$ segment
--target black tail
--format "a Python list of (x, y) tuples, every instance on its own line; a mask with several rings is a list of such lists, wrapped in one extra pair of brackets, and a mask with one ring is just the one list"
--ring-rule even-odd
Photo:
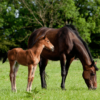
[(8, 51), (3, 58), (2, 64), (3, 63), (7, 60)]

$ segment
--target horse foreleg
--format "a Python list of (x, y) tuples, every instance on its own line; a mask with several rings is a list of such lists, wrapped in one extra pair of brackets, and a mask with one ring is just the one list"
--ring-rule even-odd
[(31, 76), (32, 74), (30, 85), (30, 91), (32, 88), (32, 84), (35, 74), (35, 73), (37, 66), (34, 66), (32, 69), (32, 73)]
[(63, 89), (65, 89), (65, 81), (66, 73), (66, 69), (65, 64), (66, 58), (65, 54), (61, 54), (60, 58), (61, 70), (61, 74), (62, 78), (61, 87)]
[(45, 79), (45, 68), (47, 64), (48, 60), (49, 59), (41, 58), (40, 62), (39, 63), (40, 74), (41, 80), (41, 87), (43, 88), (47, 88), (46, 82)]
[(14, 74), (13, 83), (13, 87), (14, 91), (16, 91), (17, 93), (16, 84), (16, 77), (19, 66), (20, 65), (16, 62), (14, 69)]
[(32, 72), (33, 65), (28, 65), (28, 82), (26, 91), (31, 91), (30, 86), (31, 84)]
[[(69, 57), (68, 59), (67, 57), (66, 68), (66, 77), (67, 77), (68, 72), (70, 64), (71, 64), (75, 57)], [(66, 79), (66, 78), (65, 78), (65, 79)]]
[(9, 61), (10, 63), (10, 73), (9, 77), (10, 75), (11, 87), (12, 91), (14, 91), (14, 86), (13, 82), (14, 78), (14, 73), (15, 61)]

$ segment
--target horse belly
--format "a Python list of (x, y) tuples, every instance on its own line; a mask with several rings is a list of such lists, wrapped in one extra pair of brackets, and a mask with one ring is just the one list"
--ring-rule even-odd
[(20, 54), (17, 54), (16, 61), (20, 64), (25, 66), (29, 65), (27, 63), (26, 55), (21, 53), (22, 54), (18, 53)]
[(59, 54), (59, 52), (52, 52), (44, 49), (41, 55), (43, 57), (50, 60), (54, 60), (55, 61), (60, 59)]

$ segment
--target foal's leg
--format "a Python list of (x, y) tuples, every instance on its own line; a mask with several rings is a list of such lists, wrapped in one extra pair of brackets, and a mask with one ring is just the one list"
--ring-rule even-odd
[(32, 65), (28, 65), (28, 82), (26, 91), (31, 91), (30, 87), (31, 83), (32, 73), (33, 65), (31, 64)]
[(35, 70), (36, 72), (37, 65), (35, 66), (33, 66), (31, 76), (32, 74), (30, 86), (30, 91), (32, 88), (32, 84), (35, 74)]
[(62, 78), (61, 87), (63, 89), (65, 89), (65, 84), (66, 72), (66, 68), (65, 64), (66, 58), (65, 54), (61, 54), (60, 58), (61, 70), (61, 74)]
[(39, 63), (40, 72), (41, 82), (41, 86), (42, 88), (46, 88), (47, 87), (45, 77), (45, 68), (47, 64), (48, 60), (49, 59), (41, 58), (40, 62)]
[(15, 61), (9, 61), (10, 65), (10, 73), (9, 77), (10, 75), (11, 87), (12, 91), (14, 91), (14, 86), (13, 81), (14, 77), (14, 73)]
[(14, 69), (14, 73), (13, 84), (14, 88), (13, 86), (15, 92), (16, 90), (17, 92), (16, 88), (16, 77), (19, 66), (20, 65), (16, 62)]

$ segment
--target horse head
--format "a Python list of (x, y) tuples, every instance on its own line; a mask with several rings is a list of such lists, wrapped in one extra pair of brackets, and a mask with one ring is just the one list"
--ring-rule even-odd
[(48, 36), (44, 35), (40, 37), (40, 41), (41, 39), (43, 44), (44, 44), (44, 48), (52, 51), (53, 53), (54, 49), (54, 46), (53, 45), (47, 37)]
[(88, 88), (89, 89), (93, 89), (93, 90), (97, 88), (97, 83), (96, 76), (96, 72), (98, 69), (99, 68), (95, 67), (96, 65), (96, 61), (94, 64), (94, 60), (91, 65), (87, 67), (90, 67), (86, 70), (85, 68), (83, 72), (83, 77)]

